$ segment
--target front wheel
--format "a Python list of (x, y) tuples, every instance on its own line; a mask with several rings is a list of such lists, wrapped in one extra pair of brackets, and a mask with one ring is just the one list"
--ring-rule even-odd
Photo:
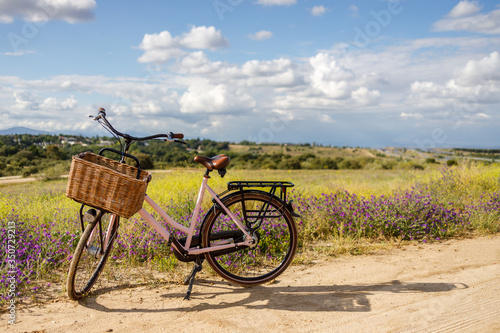
[[(209, 252), (204, 255), (211, 267), (221, 276), (227, 280), (240, 285), (247, 286), (259, 284), (273, 280), (285, 270), (293, 259), (297, 246), (297, 229), (294, 221), (284, 202), (261, 191), (246, 191), (242, 193), (236, 193), (228, 197), (223, 201), (224, 205), (240, 219), (251, 232), (256, 244), (251, 247), (247, 247), (227, 253), (221, 252)], [(219, 207), (211, 210), (207, 215), (202, 232), (202, 242), (204, 248), (223, 244), (243, 242), (245, 236), (227, 214)]]
[(73, 300), (79, 300), (91, 291), (90, 290), (97, 280), (105, 265), (111, 250), (112, 245), (117, 236), (117, 231), (119, 223), (119, 217), (114, 214), (98, 212), (97, 216), (94, 212), (94, 220), (90, 221), (85, 229), (75, 250), (69, 269), (67, 284), (67, 290), (69, 298)]

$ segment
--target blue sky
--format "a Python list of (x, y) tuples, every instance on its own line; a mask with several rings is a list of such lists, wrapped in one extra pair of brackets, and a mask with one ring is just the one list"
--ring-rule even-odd
[(423, 148), (446, 147), (500, 147), (500, 1), (420, 1), (232, 0), (180, 1), (19, 0), (0, 2), (0, 129), (22, 126), (58, 133), (101, 135), (107, 134), (86, 116), (106, 107), (111, 120), (121, 130), (137, 134), (151, 134), (169, 131), (182, 132), (189, 138), (203, 137), (217, 140), (271, 142), (303, 142), (370, 147), (399, 146)]

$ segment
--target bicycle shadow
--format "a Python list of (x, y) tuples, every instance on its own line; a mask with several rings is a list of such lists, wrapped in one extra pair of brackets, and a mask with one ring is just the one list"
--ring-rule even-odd
[[(291, 311), (332, 312), (336, 311), (351, 312), (371, 312), (370, 296), (382, 293), (424, 293), (447, 292), (458, 289), (465, 289), (469, 287), (462, 283), (447, 283), (403, 282), (398, 280), (382, 283), (373, 284), (351, 285), (283, 286), (266, 285), (249, 288), (236, 287), (224, 282), (209, 282), (202, 280), (196, 282), (191, 297), (192, 301), (183, 301), (181, 305), (157, 309), (141, 309), (133, 308), (111, 309), (98, 302), (98, 298), (93, 297), (80, 304), (103, 312), (116, 311), (127, 313), (145, 312), (156, 313), (175, 311), (184, 311), (188, 312), (237, 307), (243, 307), (247, 309), (273, 309)], [(163, 299), (182, 299), (186, 293), (180, 292), (159, 295)], [(235, 299), (228, 303), (227, 299)], [(218, 303), (217, 298), (222, 298)]]

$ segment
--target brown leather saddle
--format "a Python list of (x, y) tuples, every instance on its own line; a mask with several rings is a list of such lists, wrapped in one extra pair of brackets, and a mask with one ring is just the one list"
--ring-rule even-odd
[(201, 164), (211, 171), (214, 170), (221, 170), (223, 169), (230, 164), (230, 159), (227, 155), (223, 154), (221, 154), (213, 157), (195, 156), (193, 161)]

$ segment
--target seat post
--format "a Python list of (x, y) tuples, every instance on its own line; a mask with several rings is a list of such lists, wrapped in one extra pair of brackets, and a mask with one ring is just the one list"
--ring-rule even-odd
[(209, 170), (207, 167), (204, 177), (206, 178), (210, 178), (210, 175), (209, 175), (212, 170)]

